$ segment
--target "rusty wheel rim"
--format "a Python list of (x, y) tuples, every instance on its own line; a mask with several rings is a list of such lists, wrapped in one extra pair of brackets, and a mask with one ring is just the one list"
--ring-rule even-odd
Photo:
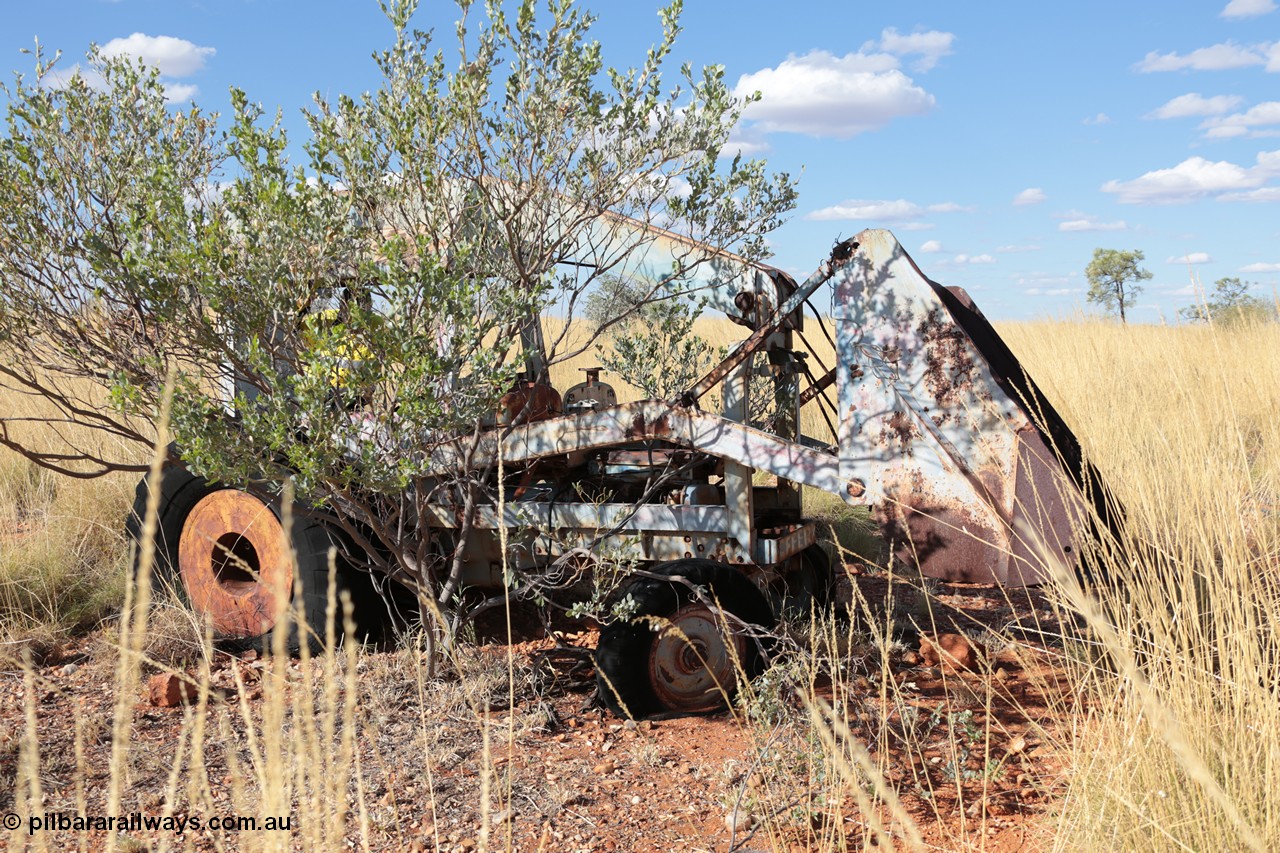
[(742, 634), (727, 629), (725, 617), (720, 610), (697, 602), (680, 607), (654, 640), (649, 655), (649, 679), (656, 696), (663, 705), (672, 710), (690, 713), (706, 712), (722, 708), (735, 687), (738, 662), (745, 660), (746, 642)]
[(179, 542), (179, 569), (184, 588), (193, 609), (209, 619), (215, 632), (220, 636), (246, 638), (258, 636), (272, 630), (278, 598), (288, 599), (292, 578), (282, 526), (270, 508), (248, 493), (232, 489), (211, 492), (197, 503), (185, 520)]

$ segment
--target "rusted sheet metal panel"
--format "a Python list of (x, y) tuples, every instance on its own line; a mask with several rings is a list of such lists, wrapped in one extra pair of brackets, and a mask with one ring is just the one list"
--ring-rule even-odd
[[(710, 532), (723, 534), (728, 528), (728, 511), (725, 506), (610, 503), (598, 504), (554, 502), (517, 501), (504, 504), (504, 519), (508, 528), (536, 525), (541, 529), (579, 528), (601, 530), (617, 529), (621, 531), (647, 530), (677, 532)], [(454, 508), (432, 504), (427, 507), (428, 521), (432, 526), (450, 528), (459, 526)], [(495, 506), (478, 507), (472, 526), (483, 529), (496, 529), (498, 525), (498, 512)]]
[(934, 284), (928, 281), (889, 232), (871, 230), (858, 234), (856, 255), (834, 275), (841, 417), (839, 446), (841, 478), (865, 480), (865, 494), (858, 501), (872, 503), (885, 533), (894, 540), (900, 557), (919, 564), (923, 573), (952, 580), (1019, 584), (1039, 582), (1047, 572), (1046, 561), (1072, 559), (1073, 523), (1083, 518), (1083, 502), (1021, 405), (993, 375), (987, 359), (953, 317)]
[(759, 566), (767, 566), (779, 563), (801, 552), (808, 547), (817, 543), (816, 526), (810, 522), (793, 526), (795, 528), (777, 535), (767, 531), (758, 536), (754, 552), (754, 563)]
[[(656, 401), (642, 401), (584, 414), (550, 419), (512, 429), (504, 436), (497, 429), (482, 437), (472, 462), (476, 468), (496, 463), (499, 442), (505, 462), (513, 463), (605, 447), (631, 441), (658, 439), (740, 463), (761, 471), (841, 495), (848, 485), (841, 480), (836, 457), (729, 420), (718, 415)], [(463, 468), (463, 457), (454, 444), (444, 443), (427, 449), (429, 471), (441, 474)]]

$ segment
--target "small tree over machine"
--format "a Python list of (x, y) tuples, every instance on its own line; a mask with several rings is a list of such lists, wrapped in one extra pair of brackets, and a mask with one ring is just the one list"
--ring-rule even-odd
[[(337, 544), (373, 578), (395, 577), (438, 606), (457, 604), (466, 535), (478, 508), (508, 487), (495, 465), (460, 465), (454, 477), (427, 476), (423, 448), (449, 442), (459, 459), (470, 460), (485, 430), (518, 423), (540, 405), (530, 387), (544, 381), (555, 365), (593, 348), (598, 335), (571, 320), (602, 278), (622, 275), (665, 228), (685, 241), (661, 289), (679, 291), (684, 275), (720, 252), (755, 261), (767, 255), (765, 237), (795, 203), (794, 183), (758, 162), (720, 156), (746, 102), (732, 95), (721, 67), (667, 69), (679, 30), (680, 0), (661, 10), (661, 38), (635, 67), (611, 68), (590, 32), (595, 19), (569, 3), (492, 5), (478, 18), (470, 0), (460, 0), (455, 64), (412, 24), (418, 0), (388, 0), (394, 44), (376, 56), (382, 83), (361, 97), (315, 98), (300, 156), (281, 123), (236, 89), (229, 123), (193, 104), (170, 106), (156, 71), (91, 50), (88, 62), (100, 84), (76, 75), (62, 88), (49, 85), (56, 60), (37, 52), (34, 76), (8, 86), (6, 128), (0, 144), (0, 373), (5, 385), (44, 400), (58, 413), (48, 422), (88, 426), (109, 441), (39, 446), (26, 439), (20, 416), (0, 412), (0, 442), (42, 465), (80, 477), (147, 469), (142, 459), (167, 376), (173, 387), (171, 465), (163, 486), (160, 554), (177, 560), (177, 532), (164, 518), (189, 518), (221, 483), (238, 490), (209, 511), (252, 519), (278, 516), (280, 485), (293, 481), (304, 518), (293, 532), (309, 608), (322, 606), (328, 544)], [(216, 541), (205, 572), (223, 582), (267, 581), (254, 544)], [(456, 506), (456, 537), (421, 536), (432, 504)], [(552, 307), (568, 321), (547, 338), (533, 319)], [(250, 635), (261, 623), (231, 626)], [(636, 304), (660, 295), (655, 285)]]

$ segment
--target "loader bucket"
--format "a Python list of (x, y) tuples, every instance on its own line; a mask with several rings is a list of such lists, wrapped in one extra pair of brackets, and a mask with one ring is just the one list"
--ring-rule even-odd
[(838, 358), (837, 379), (840, 413), (838, 452), (841, 478), (855, 482), (849, 502), (869, 504), (897, 558), (918, 566), (922, 574), (951, 581), (1025, 585), (1043, 582), (1052, 572), (1078, 565), (1079, 539), (1100, 524), (1114, 529), (1117, 512), (1091, 465), (1084, 460), (1078, 440), (965, 292), (928, 280), (889, 231), (869, 229), (856, 236), (857, 251), (833, 276)]

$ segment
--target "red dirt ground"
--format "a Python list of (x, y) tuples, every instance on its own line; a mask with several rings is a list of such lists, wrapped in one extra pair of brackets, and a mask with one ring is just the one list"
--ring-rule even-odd
[[(800, 730), (745, 724), (728, 713), (627, 723), (589, 707), (592, 677), (583, 651), (594, 645), (594, 631), (548, 636), (534, 636), (509, 646), (489, 641), (479, 653), (505, 662), (508, 652), (539, 687), (520, 691), (514, 709), (490, 710), (497, 806), (489, 814), (488, 849), (555, 851), (781, 851), (879, 849), (853, 792), (820, 778)], [(961, 632), (981, 640), (984, 628), (1000, 628), (1006, 637), (1026, 625), (1025, 639), (988, 652), (976, 672), (924, 665), (915, 639), (895, 645), (889, 657), (849, 655), (848, 694), (839, 691), (854, 737), (866, 745), (922, 834), (925, 849), (1038, 850), (1048, 843), (1046, 815), (1062, 792), (1064, 767), (1045, 737), (1056, 730), (1069, 697), (1051, 635), (1058, 631), (1041, 596), (1032, 590), (1012, 601), (994, 587), (940, 585), (931, 596), (888, 605), (899, 621), (931, 621), (927, 634)], [(362, 701), (360, 747), (371, 850), (469, 851), (482, 847), (479, 782), (483, 753), (479, 728), (468, 712), (433, 718), (432, 778), (427, 781), (416, 698), (406, 686), (402, 714), (386, 707), (396, 681), (385, 673)], [(90, 637), (53, 653), (38, 665), (35, 696), (27, 696), (19, 669), (0, 671), (0, 812), (18, 812), (13, 789), (26, 703), (34, 702), (38, 723), (45, 811), (75, 813), (79, 796), (85, 813), (103, 815), (110, 760), (115, 656), (101, 637)], [(153, 707), (146, 699), (145, 677), (139, 691), (124, 812), (164, 813), (164, 788), (187, 709)], [(263, 665), (223, 655), (214, 665), (213, 685), (233, 692), (237, 670), (255, 717), (261, 712)], [(134, 849), (147, 849), (163, 836), (177, 849), (240, 849), (235, 836), (126, 832)], [(215, 733), (206, 760), (215, 803), (230, 809), (226, 748)], [(883, 616), (888, 584), (864, 575), (843, 591), (846, 607), (856, 588), (876, 618)], [(102, 848), (106, 833), (54, 833), (48, 849)], [(362, 655), (361, 678), (405, 659), (404, 651)], [(896, 848), (910, 849), (903, 827), (879, 809)], [(24, 828), (0, 838), (16, 851), (32, 844)], [(85, 736), (82, 771), (74, 758), (77, 720)], [(780, 700), (801, 721), (800, 699), (784, 690)], [(364, 844), (354, 818), (345, 833), (357, 850)], [(739, 829), (729, 830), (735, 801), (739, 806)], [(816, 693), (832, 700), (832, 687), (819, 684)]]

